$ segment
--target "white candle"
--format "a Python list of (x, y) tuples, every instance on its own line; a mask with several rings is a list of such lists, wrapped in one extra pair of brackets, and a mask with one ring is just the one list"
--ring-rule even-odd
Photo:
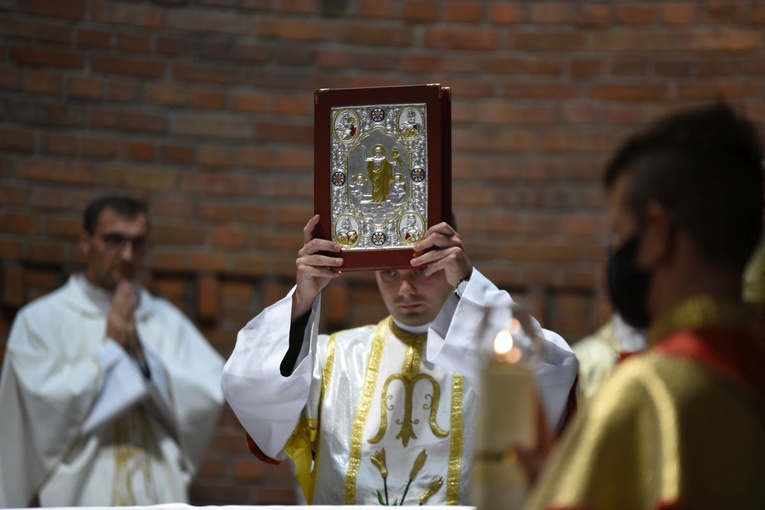
[(501, 509), (506, 510), (521, 508), (529, 485), (525, 473), (514, 452), (516, 447), (532, 448), (536, 440), (536, 390), (533, 374), (523, 363), (523, 352), (513, 345), (513, 334), (519, 328), (511, 326), (498, 332), (494, 344), (495, 355), (486, 365), (481, 378), (481, 391), (478, 407), (478, 424), (473, 472), (471, 482), (471, 502), (481, 510)]

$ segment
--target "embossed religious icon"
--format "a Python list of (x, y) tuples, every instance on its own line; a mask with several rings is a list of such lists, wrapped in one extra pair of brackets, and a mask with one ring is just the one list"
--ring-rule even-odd
[(432, 225), (451, 219), (451, 159), (450, 92), (448, 88), (436, 84), (405, 86), (318, 90), (315, 95), (314, 200), (315, 210), (322, 218), (317, 232), (320, 237), (333, 240), (343, 246), (344, 270), (409, 268), (414, 246)]

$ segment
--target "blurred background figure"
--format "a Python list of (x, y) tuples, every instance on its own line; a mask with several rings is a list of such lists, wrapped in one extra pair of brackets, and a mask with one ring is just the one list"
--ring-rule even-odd
[(608, 289), (614, 309), (633, 327), (648, 328), (649, 350), (622, 363), (571, 424), (547, 462), (528, 509), (694, 508), (765, 508), (761, 479), (765, 466), (765, 346), (756, 332), (751, 312), (742, 299), (743, 273), (758, 243), (763, 225), (763, 155), (755, 126), (724, 103), (671, 114), (628, 139), (619, 149), (606, 170), (605, 185), (609, 200), (609, 218), (614, 240), (608, 259)]
[(85, 210), (80, 246), (86, 261), (86, 271), (72, 275), (64, 286), (20, 309), (11, 328), (0, 383), (0, 507), (145, 505), (188, 501), (187, 488), (212, 432), (223, 401), (219, 378), (224, 361), (181, 312), (165, 300), (153, 296), (134, 280), (146, 252), (149, 232), (149, 218), (146, 204), (129, 197), (113, 196), (96, 199)]
[(576, 342), (572, 347), (579, 361), (578, 391), (577, 393), (579, 406), (583, 404), (592, 397), (595, 392), (608, 377), (619, 362), (634, 354), (641, 352), (646, 348), (645, 330), (635, 328), (626, 323), (617, 313), (613, 313), (609, 321), (602, 326), (594, 333)]

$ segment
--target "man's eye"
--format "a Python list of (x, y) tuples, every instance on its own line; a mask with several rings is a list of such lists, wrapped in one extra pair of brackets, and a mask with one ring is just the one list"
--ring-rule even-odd
[(392, 278), (396, 275), (396, 271), (392, 270), (385, 270), (381, 272), (381, 273), (384, 278)]
[(414, 272), (418, 275), (416, 276), (426, 276), (427, 270), (427, 268), (419, 268)]

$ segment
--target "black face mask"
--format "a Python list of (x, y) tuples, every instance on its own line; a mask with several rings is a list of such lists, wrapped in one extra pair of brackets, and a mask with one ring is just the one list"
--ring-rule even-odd
[(639, 236), (635, 236), (624, 243), (616, 250), (609, 250), (607, 266), (607, 278), (608, 290), (613, 307), (627, 323), (636, 328), (643, 329), (648, 327), (650, 321), (647, 310), (646, 303), (650, 280), (650, 273), (638, 267), (636, 261), (639, 243)]

